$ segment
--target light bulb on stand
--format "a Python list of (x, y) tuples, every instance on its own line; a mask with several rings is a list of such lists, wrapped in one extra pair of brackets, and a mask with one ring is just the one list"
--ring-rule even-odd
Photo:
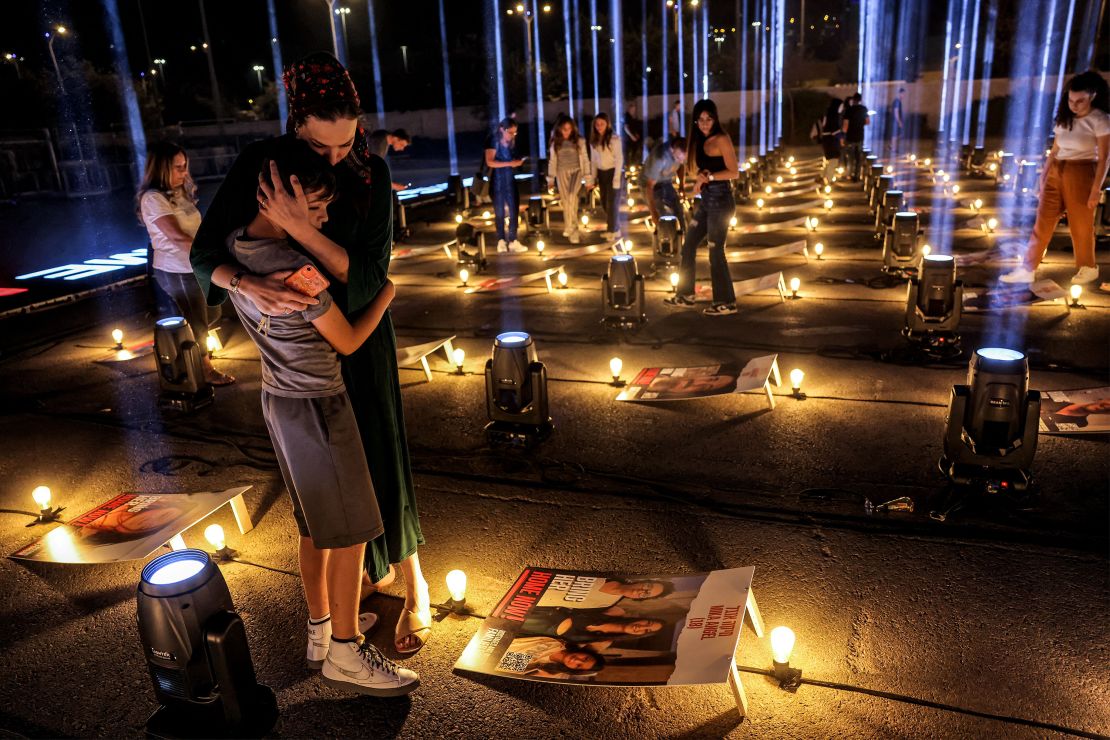
[(951, 189), (953, 196), (957, 196), (959, 193), (961, 188), (958, 184), (954, 184)]
[(589, 216), (585, 214), (581, 216), (581, 222), (583, 226), (587, 226), (589, 222)]
[(801, 389), (805, 374), (800, 368), (794, 368), (789, 374), (792, 390), (794, 397), (799, 399), (804, 398)]
[(764, 191), (767, 195), (771, 195), (773, 193), (773, 189), (771, 185), (766, 185), (764, 189)]
[(612, 357), (609, 363), (610, 371), (613, 378), (613, 384), (619, 386), (624, 385), (620, 378), (620, 374), (623, 366), (622, 360), (618, 357)]
[(38, 514), (33, 522), (26, 526), (32, 526), (35, 524), (43, 524), (53, 522), (58, 520), (60, 512), (64, 510), (64, 506), (54, 509), (51, 508), (52, 493), (49, 487), (45, 486), (39, 486), (32, 490), (32, 497), (39, 509)]
[(456, 347), (452, 353), (452, 359), (456, 367), (457, 374), (461, 375), (465, 373), (463, 369), (465, 358), (465, 351), (460, 347)]
[(222, 550), (226, 545), (225, 535), (221, 525), (217, 524), (210, 524), (204, 531), (204, 536), (206, 540), (211, 546), (217, 550)]
[(824, 250), (824, 246), (822, 242), (817, 242), (814, 247), (814, 251), (816, 256), (818, 260), (821, 260)]
[(770, 635), (773, 664), (773, 674), (779, 681), (780, 688), (792, 692), (796, 691), (801, 682), (801, 670), (790, 667), (789, 660), (796, 641), (795, 634), (788, 627), (780, 626), (773, 629)]
[(568, 279), (568, 274), (564, 271), (559, 271), (557, 279), (560, 287), (565, 288), (567, 287)]
[(460, 608), (465, 604), (466, 597), (467, 577), (465, 573), (461, 570), (456, 569), (449, 572), (446, 577), (446, 584), (451, 597), (453, 607)]
[(831, 211), (834, 205), (833, 199), (826, 199), (824, 202), (824, 207), (827, 214), (831, 214)]
[(631, 239), (625, 239), (621, 242), (624, 253), (631, 253), (633, 248), (633, 243)]
[(672, 288), (672, 292), (677, 292), (677, 287), (680, 278), (679, 273), (673, 271), (670, 275), (669, 280)]
[(221, 345), (219, 339), (211, 333), (206, 336), (206, 348), (209, 355), (210, 356), (221, 349)]
[(1070, 295), (1073, 307), (1078, 307), (1081, 305), (1080, 300), (1083, 290), (1082, 286), (1079, 284), (1072, 284), (1070, 288)]
[(825, 185), (823, 189), (823, 191), (826, 195), (831, 194), (832, 190), (832, 189), (831, 185)]
[(799, 298), (797, 294), (800, 287), (800, 279), (797, 277), (792, 277), (790, 281), (789, 285), (791, 292), (791, 298), (795, 299)]
[(467, 286), (470, 274), (468, 269), (464, 268), (459, 270), (459, 277), (463, 286)]
[(763, 209), (765, 202), (762, 198), (758, 198), (756, 201), (757, 208), (761, 211)]
[(928, 256), (931, 252), (931, 246), (927, 243), (922, 246), (921, 252), (923, 257)]
[(111, 336), (113, 341), (115, 345), (115, 349), (119, 350), (123, 349), (123, 343), (122, 345), (124, 335), (122, 329), (116, 328), (111, 332)]
[(986, 226), (988, 233), (993, 233), (998, 226), (998, 222), (996, 218), (992, 217), (986, 221)]
[(732, 216), (730, 219), (729, 224), (729, 228), (732, 229), (736, 228), (737, 224), (738, 224), (738, 220), (736, 216)]
[(627, 200), (627, 205), (630, 209), (634, 207), (635, 203), (635, 202), (634, 198), (630, 197)]
[(460, 214), (456, 214), (454, 218), (456, 224), (461, 224), (463, 221), (463, 216)]
[(493, 217), (492, 216), (491, 212), (488, 210), (484, 210), (482, 213), (481, 218), (484, 220), (488, 220)]
[(536, 243), (536, 249), (538, 254), (542, 254), (545, 248), (545, 242), (542, 240), (538, 240)]
[(33, 499), (41, 511), (50, 509), (51, 495), (51, 491), (49, 487), (45, 486), (37, 486), (32, 492)]
[(782, 184), (783, 182), (783, 178), (781, 175), (777, 176), (776, 177), (776, 184)]

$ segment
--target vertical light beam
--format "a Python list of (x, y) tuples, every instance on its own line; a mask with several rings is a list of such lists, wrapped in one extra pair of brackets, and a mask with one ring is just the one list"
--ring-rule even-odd
[(146, 140), (127, 55), (127, 50), (118, 8), (117, 0), (103, 0), (109, 21), (109, 31), (113, 44), (113, 59), (122, 92), (123, 112), (133, 150), (134, 160), (133, 176), (136, 187), (142, 180), (142, 176), (145, 169), (146, 151)]
[(288, 103), (283, 78), (284, 69), (279, 37), (276, 12), (274, 0), (267, 0), (267, 8), (271, 45), (272, 63), (274, 72), (278, 98), (279, 118), (282, 131), (284, 131), (288, 115)]
[(567, 115), (576, 119), (575, 106), (574, 64), (573, 64), (571, 15), (570, 2), (565, 0), (562, 4), (563, 13), (567, 84), (568, 95), (567, 100)]
[(669, 14), (670, 10), (667, 6), (667, 0), (660, 0), (661, 4), (662, 32), (661, 48), (662, 64), (662, 124), (663, 140), (678, 134), (669, 130), (669, 114), (671, 106), (668, 97), (669, 67), (668, 61), (669, 37)]
[(598, 37), (597, 0), (590, 0), (591, 43), (593, 82), (593, 92), (594, 106), (590, 116), (596, 115), (600, 108), (599, 101), (599, 75), (598, 52)]
[(979, 147), (984, 146), (988, 111), (988, 106), (994, 54), (994, 49), (998, 12), (998, 0), (989, 0), (987, 15), (987, 22), (984, 41), (984, 52), (982, 68), (982, 77), (980, 89), (979, 104), (975, 145)]
[(451, 175), (459, 175), (453, 103), (453, 99), (446, 28), (445, 0), (438, 0), (438, 5), (442, 64), (444, 83), (444, 95), (450, 170)]
[(540, 17), (538, 4), (538, 0), (531, 0), (532, 6), (533, 60), (535, 84), (536, 126), (538, 134), (537, 138), (539, 150), (537, 156), (537, 161), (542, 158), (545, 147), (545, 116), (543, 99), (542, 72), (539, 26)]
[(682, 0), (676, 0), (676, 19), (677, 53), (679, 66), (678, 75), (678, 100), (680, 105), (679, 112), (679, 130), (676, 134), (685, 135), (686, 114), (685, 109), (685, 66), (684, 53)]
[(374, 83), (377, 123), (378, 128), (385, 128), (384, 102), (378, 40), (376, 29), (376, 19), (372, 0), (368, 0), (367, 4), (369, 23), (369, 30), (371, 42), (372, 68)]

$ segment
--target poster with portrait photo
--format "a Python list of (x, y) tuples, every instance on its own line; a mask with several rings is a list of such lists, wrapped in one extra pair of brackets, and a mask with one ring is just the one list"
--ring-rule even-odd
[(245, 486), (214, 492), (145, 494), (141, 493), (123, 493), (49, 532), (45, 536), (13, 553), (11, 558), (60, 563), (87, 564), (106, 563), (146, 558), (176, 536), (250, 488)]
[(1058, 434), (1077, 434), (1106, 433), (1110, 432), (1110, 386), (1062, 391), (1052, 391), (1042, 392), (1039, 431), (1043, 433)]
[(741, 630), (754, 568), (739, 568), (695, 574), (634, 576), (530, 567), (519, 576), (480, 627), (455, 665), (456, 670), (527, 680), (583, 685), (634, 686), (717, 684), (727, 681)]
[(732, 362), (723, 364), (691, 367), (664, 367), (646, 368), (640, 371), (631, 382), (616, 398), (621, 401), (674, 401), (708, 397), (736, 392), (740, 368)]

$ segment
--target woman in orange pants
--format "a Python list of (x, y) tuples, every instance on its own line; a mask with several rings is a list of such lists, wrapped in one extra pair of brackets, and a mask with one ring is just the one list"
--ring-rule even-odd
[(1066, 88), (1066, 96), (1060, 102), (1055, 121), (1053, 146), (1046, 162), (1039, 189), (1039, 203), (1035, 222), (1023, 263), (1019, 268), (1000, 277), (1003, 283), (1028, 283), (1033, 281), (1059, 219), (1067, 214), (1077, 272), (1070, 282), (1080, 284), (1096, 281), (1100, 272), (1095, 260), (1094, 215), (1110, 160), (1110, 86), (1097, 72), (1089, 71), (1072, 77)]

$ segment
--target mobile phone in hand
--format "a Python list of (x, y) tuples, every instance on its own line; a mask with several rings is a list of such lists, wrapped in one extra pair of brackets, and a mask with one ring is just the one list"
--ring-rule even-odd
[(285, 279), (284, 284), (291, 289), (310, 297), (315, 297), (329, 286), (329, 282), (312, 264), (306, 264)]

